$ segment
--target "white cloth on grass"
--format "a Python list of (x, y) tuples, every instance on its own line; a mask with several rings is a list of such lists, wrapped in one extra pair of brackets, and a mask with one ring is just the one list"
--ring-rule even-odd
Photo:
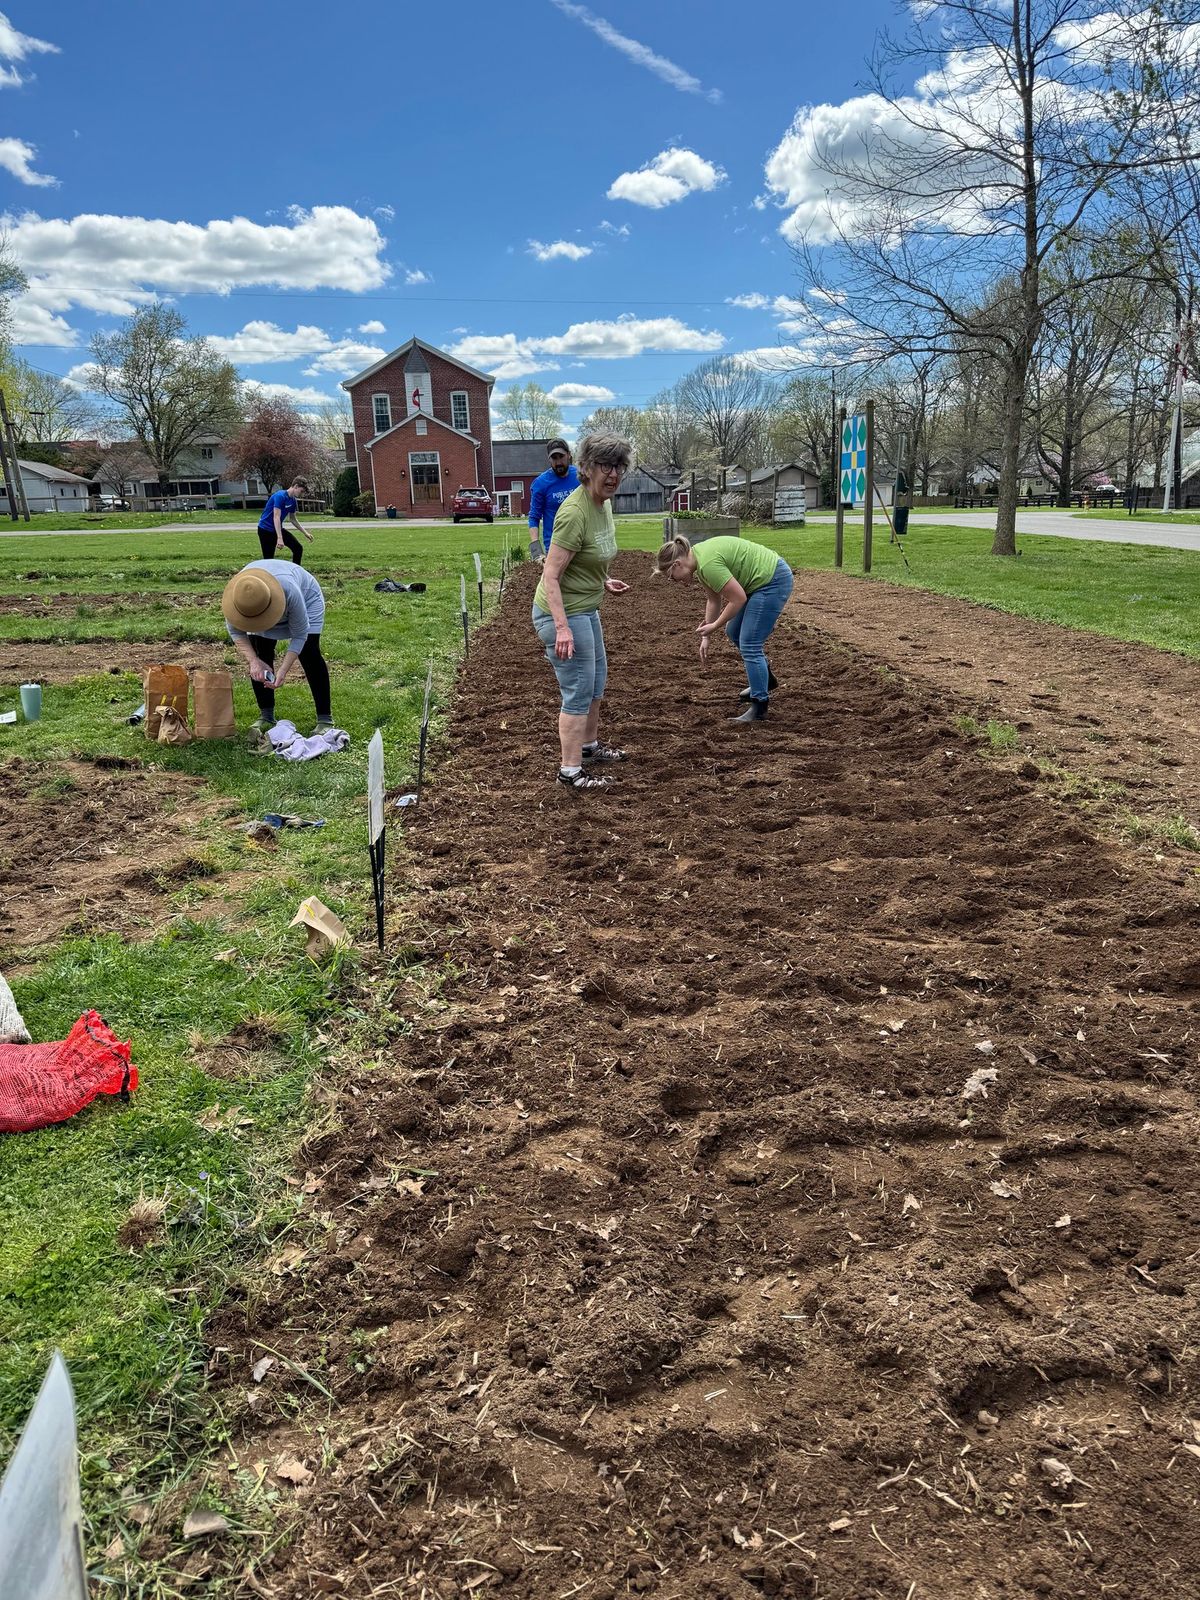
[(12, 993), (4, 977), (0, 973), (0, 1044), (18, 1044), (30, 1042), (30, 1036)]
[(304, 761), (314, 759), (329, 753), (335, 753), (347, 747), (350, 741), (349, 736), (345, 731), (335, 727), (319, 729), (312, 736), (306, 737), (299, 734), (293, 722), (285, 719), (278, 722), (266, 731), (274, 753), (290, 761)]

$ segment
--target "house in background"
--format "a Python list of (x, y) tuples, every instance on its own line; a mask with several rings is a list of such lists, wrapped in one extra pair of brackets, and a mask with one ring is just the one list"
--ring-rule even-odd
[[(18, 460), (17, 467), (30, 513), (82, 511), (87, 509), (89, 494), (89, 480), (67, 470), (44, 463)], [(0, 515), (10, 514), (8, 485), (0, 481)]]
[[(773, 500), (777, 488), (804, 488), (808, 510), (820, 509), (820, 480), (811, 467), (799, 462), (791, 462), (752, 469), (750, 475), (750, 491), (755, 500)], [(732, 494), (745, 493), (745, 470), (739, 467), (729, 469), (726, 479), (726, 492)]]
[(494, 379), (415, 337), (342, 385), (351, 398), (354, 452), (361, 490), (373, 492), (377, 510), (393, 504), (402, 517), (439, 518), (450, 516), (450, 503), (459, 486), (481, 485), (494, 493), (490, 402)]
[(528, 511), (533, 480), (549, 468), (547, 450), (549, 438), (530, 440), (496, 439), (492, 444), (492, 455), (494, 470), (494, 497), (499, 514), (525, 515)]

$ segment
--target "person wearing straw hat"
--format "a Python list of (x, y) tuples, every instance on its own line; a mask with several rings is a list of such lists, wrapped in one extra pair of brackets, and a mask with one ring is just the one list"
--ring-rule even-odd
[[(226, 583), (222, 598), (222, 610), (230, 637), (247, 665), (260, 715), (251, 731), (264, 732), (275, 723), (275, 689), (282, 685), (299, 662), (313, 695), (318, 731), (332, 727), (330, 676), (320, 647), (325, 617), (325, 601), (320, 585), (309, 571), (288, 560), (261, 559), (250, 563)], [(274, 667), (277, 642), (287, 640), (287, 650), (277, 673)]]

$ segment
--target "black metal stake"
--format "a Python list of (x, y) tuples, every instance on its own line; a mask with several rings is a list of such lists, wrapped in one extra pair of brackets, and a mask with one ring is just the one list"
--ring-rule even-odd
[(416, 791), (418, 809), (420, 803), (423, 781), (428, 734), (432, 680), (432, 658), (428, 665), (422, 721), (420, 730), (417, 787)]

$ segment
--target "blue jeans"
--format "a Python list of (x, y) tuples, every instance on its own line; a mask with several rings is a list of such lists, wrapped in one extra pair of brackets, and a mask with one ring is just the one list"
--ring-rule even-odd
[(793, 573), (781, 557), (773, 576), (767, 584), (752, 593), (741, 610), (732, 617), (726, 626), (726, 635), (743, 656), (752, 698), (764, 701), (768, 699), (768, 665), (763, 648), (793, 590)]
[(556, 630), (553, 616), (535, 605), (532, 612), (533, 625), (558, 680), (562, 699), (562, 711), (572, 716), (587, 716), (593, 700), (602, 698), (607, 678), (607, 660), (602, 630), (598, 611), (570, 615), (567, 619), (574, 639), (574, 653), (570, 659), (562, 660), (555, 653)]

